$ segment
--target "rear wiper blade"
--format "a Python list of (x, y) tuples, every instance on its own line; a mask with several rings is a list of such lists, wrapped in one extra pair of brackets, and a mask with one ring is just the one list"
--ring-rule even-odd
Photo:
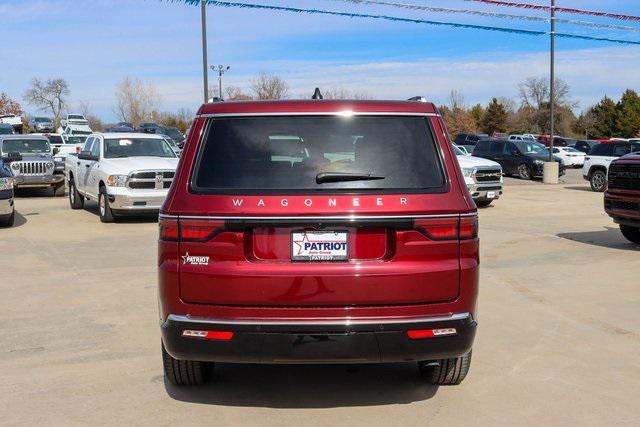
[(351, 173), (329, 172), (322, 172), (316, 175), (316, 183), (319, 184), (331, 182), (361, 181), (362, 180), (378, 180), (385, 179), (385, 177), (380, 175), (360, 173)]

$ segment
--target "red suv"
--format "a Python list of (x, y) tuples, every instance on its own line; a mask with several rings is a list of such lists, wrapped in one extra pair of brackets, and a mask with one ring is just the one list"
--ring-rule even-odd
[(610, 163), (608, 170), (608, 187), (605, 193), (604, 200), (605, 211), (619, 226), (622, 233), (626, 239), (636, 244), (640, 244), (640, 153), (632, 153), (619, 158)]
[(476, 325), (479, 253), (477, 210), (466, 186), (442, 120), (434, 104), (421, 102), (337, 101), (212, 102), (200, 108), (188, 138), (170, 191), (160, 214), (159, 259), (159, 292), (164, 370), (167, 379), (178, 386), (204, 383), (215, 362), (254, 363), (364, 363), (416, 361), (427, 380), (437, 384), (458, 384), (468, 373)]

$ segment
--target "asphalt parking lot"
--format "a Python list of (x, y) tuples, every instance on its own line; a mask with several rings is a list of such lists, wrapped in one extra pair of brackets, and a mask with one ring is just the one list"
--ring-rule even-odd
[(95, 203), (88, 210), (70, 211), (66, 198), (40, 197), (36, 192), (18, 195), (16, 227), (0, 230), (0, 364), (3, 380), (0, 384), (0, 413), (4, 425), (195, 425), (396, 425), (639, 425), (640, 331), (640, 281), (638, 277), (640, 249), (627, 242), (603, 210), (602, 194), (591, 192), (577, 169), (570, 172), (556, 187), (508, 179), (504, 197), (489, 208), (481, 210), (481, 291), (479, 299), (479, 326), (470, 373), (461, 386), (436, 388), (421, 381), (415, 365), (347, 366), (217, 366), (215, 382), (201, 388), (177, 389), (162, 380), (156, 294), (156, 221), (139, 219), (116, 224), (100, 224)]

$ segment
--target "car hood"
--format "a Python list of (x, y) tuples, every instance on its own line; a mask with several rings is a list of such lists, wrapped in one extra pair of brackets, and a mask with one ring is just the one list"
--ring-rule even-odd
[(128, 174), (135, 170), (176, 170), (178, 163), (178, 158), (148, 157), (130, 157), (126, 158), (122, 158), (104, 159), (101, 163), (103, 166), (111, 168), (115, 172), (121, 174)]
[(462, 168), (468, 168), (481, 166), (486, 167), (493, 167), (500, 168), (501, 166), (496, 162), (486, 159), (482, 158), (463, 155), (458, 155), (457, 158), (459, 163)]
[(22, 161), (36, 161), (40, 160), (41, 161), (51, 160), (52, 158), (51, 154), (47, 153), (24, 153), (26, 154), (21, 154), (22, 156)]

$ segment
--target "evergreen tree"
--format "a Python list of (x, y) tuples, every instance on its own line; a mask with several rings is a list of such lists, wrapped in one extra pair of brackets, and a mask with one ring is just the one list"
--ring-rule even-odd
[(634, 90), (627, 89), (622, 96), (620, 100), (616, 105), (617, 113), (616, 122), (615, 136), (626, 138), (630, 138), (638, 136), (640, 133), (640, 98)]
[(505, 132), (507, 128), (507, 122), (508, 114), (503, 105), (499, 102), (497, 98), (493, 98), (487, 107), (482, 120), (482, 128), (484, 132), (490, 135), (496, 132)]
[(593, 116), (593, 130), (597, 138), (608, 138), (617, 135), (617, 121), (618, 111), (614, 102), (611, 98), (606, 96), (590, 110)]
[(479, 105), (479, 103), (475, 105), (468, 111), (475, 122), (477, 130), (482, 128), (482, 122), (485, 111), (485, 110), (480, 103)]

